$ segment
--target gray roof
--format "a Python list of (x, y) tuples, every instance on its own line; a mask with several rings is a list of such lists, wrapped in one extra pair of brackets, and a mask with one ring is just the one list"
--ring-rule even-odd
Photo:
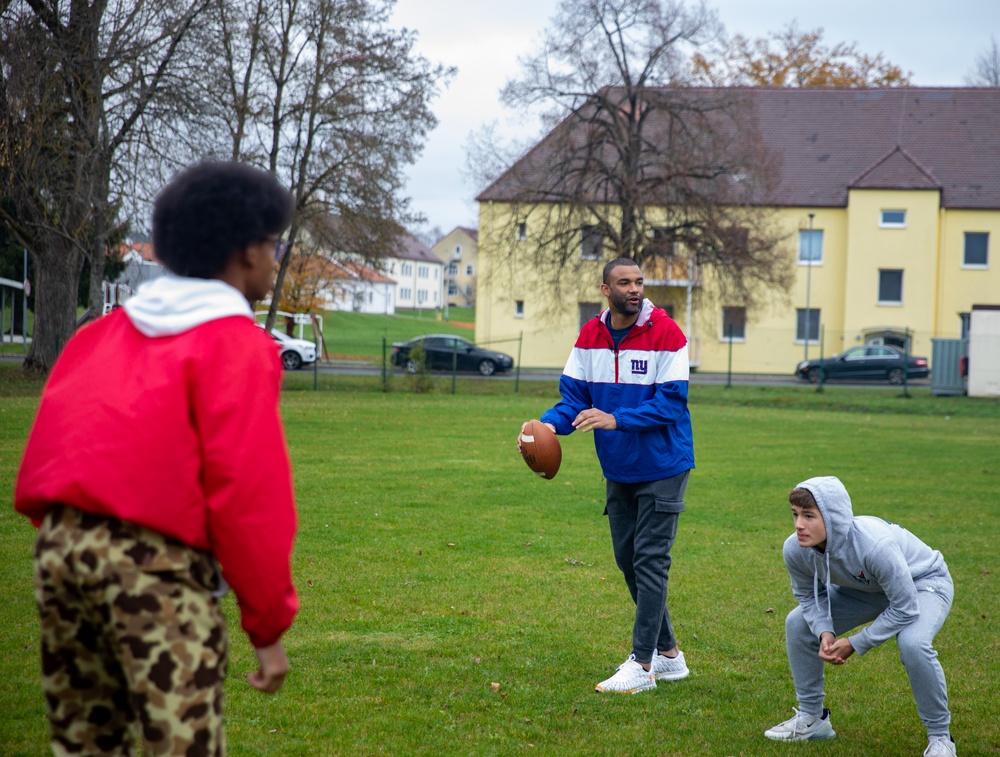
[(404, 232), (399, 238), (398, 247), (394, 248), (389, 254), (397, 258), (426, 262), (441, 265), (441, 260), (425, 245), (408, 232)]
[[(724, 93), (744, 100), (758, 136), (771, 156), (779, 180), (758, 203), (779, 206), (845, 207), (849, 189), (940, 189), (943, 208), (1000, 209), (1000, 88), (913, 88), (876, 89), (800, 88), (746, 88), (681, 90), (691, 95)], [(553, 135), (567, 127), (567, 120), (535, 146), (516, 165), (478, 196), (479, 202), (515, 200), (519, 186), (516, 175), (545, 177), (545, 167), (552, 164)]]

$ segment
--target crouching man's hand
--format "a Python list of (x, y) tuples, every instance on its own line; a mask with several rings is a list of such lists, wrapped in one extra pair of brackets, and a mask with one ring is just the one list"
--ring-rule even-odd
[(821, 637), (820, 644), (819, 657), (829, 663), (837, 665), (846, 663), (846, 661), (855, 651), (849, 640), (846, 638), (837, 639), (831, 632), (824, 632)]

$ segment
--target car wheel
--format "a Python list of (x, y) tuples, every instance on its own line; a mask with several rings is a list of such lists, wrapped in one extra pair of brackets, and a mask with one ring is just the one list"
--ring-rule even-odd
[(820, 369), (817, 367), (810, 367), (807, 373), (807, 378), (810, 383), (818, 383), (820, 378)]
[(487, 359), (483, 359), (478, 366), (479, 373), (484, 376), (489, 376), (494, 374), (496, 370), (496, 364), (491, 360)]
[(298, 370), (302, 365), (302, 358), (298, 353), (292, 350), (287, 350), (281, 354), (281, 358), (283, 366), (286, 370)]
[(899, 368), (893, 368), (888, 373), (887, 377), (890, 384), (895, 385), (900, 385), (904, 383), (905, 374), (903, 369)]
[(407, 359), (405, 363), (405, 368), (408, 373), (412, 374), (416, 374), (419, 367), (416, 361), (412, 359)]

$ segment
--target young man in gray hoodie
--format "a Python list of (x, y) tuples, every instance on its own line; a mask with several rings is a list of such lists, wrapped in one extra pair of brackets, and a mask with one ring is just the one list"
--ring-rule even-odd
[[(842, 665), (855, 653), (861, 655), (895, 636), (920, 716), (929, 734), (925, 757), (956, 757), (956, 748), (949, 731), (950, 715), (945, 677), (932, 642), (949, 614), (954, 594), (953, 582), (942, 555), (900, 526), (872, 516), (854, 516), (849, 495), (840, 480), (831, 476), (811, 478), (799, 484), (789, 496), (796, 531), (784, 542), (783, 555), (798, 606), (786, 618), (786, 645), (799, 706), (794, 717), (764, 732), (772, 740), (801, 741), (835, 738), (828, 709), (824, 709), (824, 663)], [(870, 622), (869, 626), (847, 636), (849, 631)]]

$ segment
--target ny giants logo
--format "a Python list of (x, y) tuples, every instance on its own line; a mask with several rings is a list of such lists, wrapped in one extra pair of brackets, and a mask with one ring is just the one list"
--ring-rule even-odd
[(631, 371), (633, 375), (646, 375), (648, 371), (648, 361), (640, 359), (631, 359)]

